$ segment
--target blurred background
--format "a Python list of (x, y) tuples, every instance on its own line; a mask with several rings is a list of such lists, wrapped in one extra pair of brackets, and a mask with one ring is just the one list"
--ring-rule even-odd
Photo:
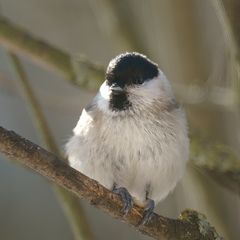
[[(68, 79), (70, 74), (62, 74), (43, 65), (44, 57), (40, 50), (39, 54), (43, 60), (39, 61), (36, 53), (27, 55), (22, 53), (13, 35), (8, 38), (3, 37), (3, 25), (0, 23), (0, 125), (14, 131), (36, 143), (43, 146), (48, 145), (41, 140), (36, 124), (36, 116), (33, 112), (19, 75), (19, 63), (28, 78), (32, 93), (39, 103), (54, 138), (61, 150), (69, 137), (83, 107), (89, 102), (96, 92), (97, 86), (95, 76), (101, 79), (102, 69), (106, 68), (108, 62), (118, 54), (127, 51), (139, 51), (158, 63), (172, 84), (178, 99), (185, 107), (189, 121), (190, 135), (196, 131), (204, 135), (204, 144), (211, 144), (215, 142), (229, 149), (239, 156), (240, 137), (239, 104), (240, 89), (239, 85), (239, 32), (240, 12), (238, 0), (180, 0), (123, 0), (119, 1), (103, 0), (0, 0), (0, 17), (8, 21), (33, 36), (66, 53), (73, 65), (80, 59), (83, 63), (75, 72), (77, 77), (74, 85)], [(77, 239), (66, 216), (59, 198), (48, 181), (37, 174), (0, 155), (0, 240), (28, 240), (33, 239), (70, 240)], [(190, 163), (184, 178), (172, 194), (158, 206), (156, 211), (164, 216), (176, 218), (184, 208), (192, 208), (205, 214), (210, 222), (225, 239), (236, 240), (240, 239), (240, 190), (232, 191), (213, 180), (209, 173)], [(112, 218), (81, 200), (80, 203), (83, 208), (94, 239), (150, 239), (137, 232), (132, 228)], [(210, 159), (204, 155), (207, 148), (200, 148), (201, 158), (196, 152), (191, 155), (201, 162), (205, 156), (207, 164)], [(87, 69), (85, 77), (93, 87), (86, 87), (81, 81), (83, 69)], [(224, 163), (228, 170), (235, 171), (238, 165), (231, 165), (226, 157)], [(12, 52), (19, 53), (18, 57), (10, 54), (6, 47), (9, 43)], [(91, 67), (100, 66), (97, 74), (91, 74)], [(238, 6), (239, 19), (235, 14)]]

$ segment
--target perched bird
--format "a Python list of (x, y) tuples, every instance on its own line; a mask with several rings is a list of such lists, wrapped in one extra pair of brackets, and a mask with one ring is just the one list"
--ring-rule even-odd
[(120, 195), (124, 202), (124, 212), (126, 215), (134, 203), (144, 206), (145, 212), (141, 224), (146, 224), (149, 220), (156, 204), (167, 196), (174, 188), (183, 175), (189, 152), (189, 144), (186, 119), (183, 110), (176, 101), (169, 82), (166, 77), (156, 64), (143, 55), (135, 52), (121, 54), (111, 60), (107, 69), (105, 80), (101, 86), (99, 91), (89, 106), (84, 109), (76, 126), (73, 130), (74, 134), (66, 145), (66, 152), (71, 166), (86, 175), (96, 180), (107, 188)]

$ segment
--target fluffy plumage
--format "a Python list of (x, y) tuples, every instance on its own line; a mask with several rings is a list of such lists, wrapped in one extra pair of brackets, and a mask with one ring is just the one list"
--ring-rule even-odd
[(183, 175), (188, 155), (188, 141), (187, 126), (184, 112), (177, 103), (168, 80), (156, 65), (144, 56), (137, 53), (127, 53), (118, 56), (110, 62), (106, 75), (106, 79), (96, 96), (88, 107), (84, 109), (76, 126), (73, 130), (74, 134), (66, 145), (66, 152), (71, 166), (88, 176), (96, 180), (109, 189), (113, 189), (114, 184), (119, 187), (125, 187), (133, 197), (138, 204), (145, 204), (146, 199), (152, 199), (157, 203), (168, 195)]

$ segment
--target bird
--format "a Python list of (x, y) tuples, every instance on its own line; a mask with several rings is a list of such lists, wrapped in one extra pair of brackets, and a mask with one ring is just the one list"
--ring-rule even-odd
[(166, 197), (175, 187), (184, 174), (189, 155), (189, 147), (188, 128), (185, 111), (176, 99), (169, 81), (157, 64), (144, 55), (137, 52), (127, 52), (118, 55), (110, 61), (106, 71), (105, 78), (98, 92), (91, 102), (83, 109), (72, 135), (65, 146), (68, 159), (70, 166), (98, 182), (121, 197), (124, 203), (123, 212), (125, 217), (132, 208), (134, 203), (144, 208), (144, 215), (139, 225), (147, 224), (151, 219), (155, 206)]

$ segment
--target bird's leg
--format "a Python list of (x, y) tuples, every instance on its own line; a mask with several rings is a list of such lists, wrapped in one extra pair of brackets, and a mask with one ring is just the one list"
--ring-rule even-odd
[(113, 188), (113, 192), (119, 195), (122, 199), (124, 203), (124, 205), (122, 210), (124, 214), (125, 217), (132, 208), (133, 206), (133, 201), (132, 197), (126, 188), (122, 187), (116, 187), (116, 185), (114, 185)]
[(139, 225), (142, 226), (140, 225), (144, 225), (146, 224), (150, 221), (153, 214), (153, 211), (155, 207), (155, 203), (154, 200), (148, 198), (146, 202), (146, 204), (144, 208), (144, 214), (143, 218), (140, 223)]

